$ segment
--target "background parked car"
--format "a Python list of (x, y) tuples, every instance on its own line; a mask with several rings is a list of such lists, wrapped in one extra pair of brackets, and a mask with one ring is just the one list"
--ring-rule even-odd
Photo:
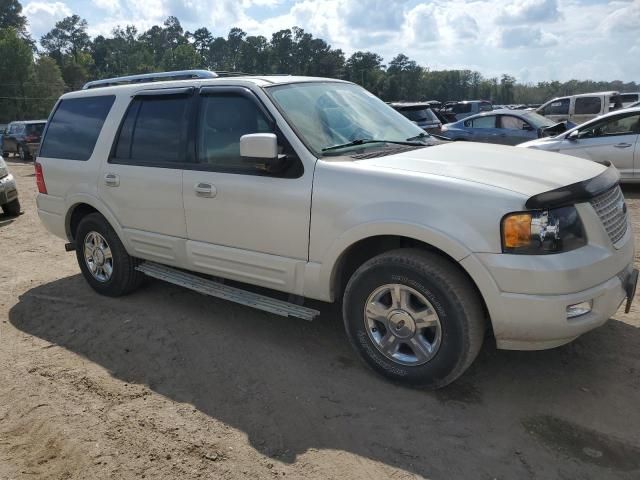
[(438, 117), (431, 109), (428, 103), (418, 102), (414, 103), (400, 102), (391, 102), (389, 105), (427, 132), (431, 133), (440, 134), (442, 123)]
[(578, 125), (604, 114), (622, 107), (620, 94), (616, 91), (610, 91), (608, 92), (600, 92), (561, 97), (556, 98), (547, 102), (538, 108), (536, 112), (550, 119), (555, 123), (570, 120)]
[(624, 109), (639, 101), (640, 99), (640, 93), (621, 93), (620, 96), (620, 100)]
[(600, 163), (610, 161), (619, 171), (624, 181), (640, 180), (640, 144), (638, 140), (640, 136), (640, 107), (635, 107), (613, 112), (583, 124), (553, 138), (543, 138), (519, 145), (521, 147), (558, 152), (584, 158)]
[(448, 102), (444, 105), (442, 112), (452, 120), (450, 121), (457, 121), (467, 117), (481, 112), (493, 110), (492, 103), (484, 100), (470, 100), (472, 101)]
[(44, 128), (46, 124), (46, 120), (34, 120), (32, 121), (21, 121), (11, 122), (8, 127), (6, 132), (3, 136), (2, 151), (3, 156), (6, 157), (10, 154), (17, 154), (21, 160), (28, 160), (36, 157)]
[(2, 152), (2, 142), (3, 136), (7, 128), (7, 124), (0, 124), (0, 152)]
[(20, 204), (18, 198), (18, 193), (14, 177), (9, 173), (8, 168), (2, 157), (0, 157), (0, 206), (7, 215), (16, 216), (20, 214)]
[[(453, 140), (462, 140), (510, 145), (514, 145), (541, 137), (545, 134), (545, 129), (552, 128), (558, 126), (554, 122), (533, 112), (529, 111), (503, 109), (483, 113), (466, 118), (458, 122), (447, 124), (442, 127), (442, 135)], [(561, 129), (567, 128), (560, 125)]]

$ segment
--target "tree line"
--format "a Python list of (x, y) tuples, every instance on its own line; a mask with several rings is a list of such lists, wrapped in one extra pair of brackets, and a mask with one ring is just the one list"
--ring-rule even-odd
[(266, 74), (273, 73), (330, 77), (354, 81), (386, 101), (488, 99), (497, 104), (540, 103), (555, 96), (602, 90), (639, 91), (636, 82), (557, 81), (522, 84), (509, 74), (488, 78), (473, 70), (430, 70), (400, 52), (386, 64), (381, 55), (368, 51), (358, 51), (349, 56), (299, 27), (281, 30), (272, 34), (270, 38), (249, 35), (239, 28), (232, 28), (226, 37), (215, 36), (205, 27), (186, 32), (177, 18), (173, 16), (143, 32), (131, 25), (115, 28), (110, 35), (91, 38), (87, 32), (87, 21), (74, 14), (56, 23), (53, 29), (39, 39), (39, 46), (29, 33), (19, 0), (3, 0), (0, 6), (0, 124), (17, 119), (46, 118), (56, 99), (64, 92), (79, 89), (88, 80), (167, 70), (198, 69)]

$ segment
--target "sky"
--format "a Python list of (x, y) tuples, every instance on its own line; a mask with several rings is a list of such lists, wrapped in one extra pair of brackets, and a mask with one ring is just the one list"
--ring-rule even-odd
[(408, 0), (22, 0), (33, 38), (38, 39), (52, 28), (57, 20), (74, 13), (88, 20), (90, 35), (108, 35), (115, 26), (133, 24), (142, 31), (172, 15), (178, 17), (186, 31), (205, 26), (215, 35), (225, 36), (231, 27), (240, 27), (250, 35), (263, 35), (268, 38), (277, 30), (299, 26), (349, 55), (358, 50), (369, 50), (382, 55), (387, 63), (400, 51), (429, 69), (473, 69), (489, 77), (507, 73), (524, 82), (578, 79), (640, 81), (640, 0), (603, 1), (599, 0), (436, 0), (430, 1)]

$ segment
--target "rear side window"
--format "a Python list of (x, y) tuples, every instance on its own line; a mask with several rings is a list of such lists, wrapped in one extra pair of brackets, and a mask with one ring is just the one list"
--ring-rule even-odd
[(76, 98), (63, 100), (59, 103), (49, 124), (40, 151), (40, 157), (56, 158), (85, 161), (90, 158), (105, 120), (115, 100), (115, 96), (103, 96)]
[(44, 123), (38, 123), (36, 124), (28, 124), (27, 126), (26, 133), (29, 134), (41, 135), (44, 129), (45, 125)]
[(575, 101), (575, 114), (599, 114), (602, 106), (602, 102), (600, 97), (578, 97)]
[(186, 146), (186, 132), (190, 97), (183, 95), (161, 95), (159, 96), (143, 96), (135, 98), (132, 102), (123, 121), (121, 129), (115, 148), (113, 161), (117, 163), (124, 163), (163, 166), (185, 162)]
[(496, 115), (490, 115), (476, 118), (472, 120), (472, 124), (473, 128), (496, 128)]
[(492, 111), (493, 109), (492, 104), (488, 102), (481, 102), (479, 105), (479, 111)]
[(453, 111), (457, 114), (466, 113), (470, 113), (472, 110), (472, 105), (469, 103), (458, 103), (460, 104), (456, 104), (453, 108)]

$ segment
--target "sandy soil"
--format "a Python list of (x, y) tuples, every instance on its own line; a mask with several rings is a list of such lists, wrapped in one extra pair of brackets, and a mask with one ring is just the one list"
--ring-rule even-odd
[[(322, 317), (311, 323), (274, 316), (155, 281), (129, 297), (114, 299), (96, 295), (80, 276), (74, 255), (64, 252), (62, 241), (45, 232), (35, 213), (33, 166), (9, 160), (9, 167), (17, 177), (25, 214), (13, 220), (0, 215), (0, 479), (265, 478), (294, 478), (571, 479), (640, 479), (640, 301), (628, 316), (620, 312), (605, 325), (567, 346), (544, 352), (501, 352), (488, 340), (476, 363), (456, 384), (435, 393), (403, 388), (387, 383), (361, 365), (349, 349), (336, 308), (321, 305)], [(640, 234), (640, 190), (626, 189), (636, 230)]]

